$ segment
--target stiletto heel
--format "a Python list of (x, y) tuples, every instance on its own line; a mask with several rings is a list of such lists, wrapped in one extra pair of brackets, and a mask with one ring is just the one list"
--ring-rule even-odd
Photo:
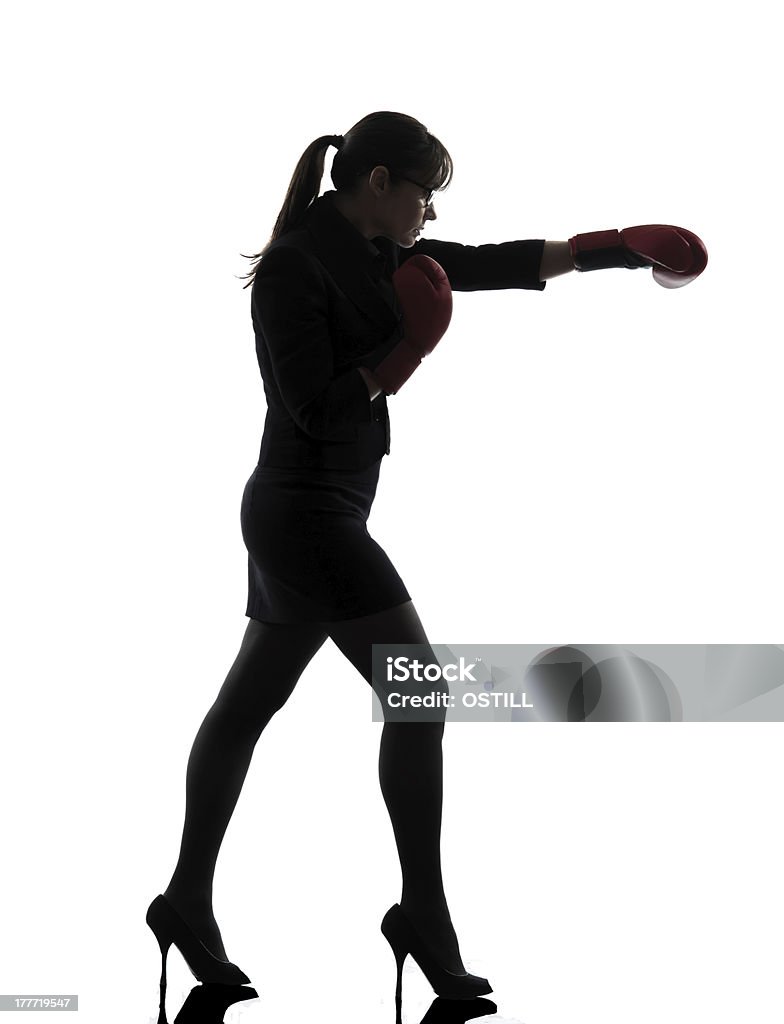
[(160, 986), (160, 1007), (158, 1024), (165, 1024), (166, 958), (169, 947), (173, 944), (178, 948), (191, 972), (199, 982), (232, 985), (248, 984), (250, 980), (234, 963), (215, 957), (188, 926), (163, 895), (158, 895), (149, 906), (146, 916), (146, 922), (156, 936), (162, 955), (162, 968)]
[(447, 999), (469, 999), (485, 995), (493, 991), (487, 979), (467, 973), (459, 974), (448, 971), (439, 965), (405, 915), (399, 904), (395, 904), (386, 913), (381, 924), (381, 931), (389, 942), (396, 959), (398, 971), (396, 993), (397, 1024), (401, 1024), (401, 1009), (402, 969), (406, 955), (410, 954), (420, 967), (436, 994)]
[(397, 969), (395, 996), (396, 1020), (396, 1024), (402, 1024), (402, 974), (403, 966), (407, 953), (399, 950), (393, 947), (393, 951), (396, 961), (396, 971)]
[(162, 957), (162, 965), (161, 976), (159, 986), (159, 1014), (157, 1024), (167, 1024), (165, 1009), (165, 995), (167, 982), (166, 975), (166, 961), (168, 950), (172, 941), (156, 934)]

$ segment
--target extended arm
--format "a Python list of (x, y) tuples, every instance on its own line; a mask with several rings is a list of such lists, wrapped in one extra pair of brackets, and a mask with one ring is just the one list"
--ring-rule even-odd
[(477, 245), (472, 245), (427, 238), (418, 240), (412, 248), (397, 248), (397, 257), (400, 264), (418, 254), (430, 256), (444, 269), (453, 291), (469, 291), (515, 289), (545, 290), (545, 283), (539, 276), (545, 245), (544, 239), (524, 239)]
[(543, 282), (552, 278), (569, 272), (575, 269), (569, 242), (565, 241), (545, 241), (539, 272), (539, 280)]
[(515, 288), (544, 290), (547, 280), (574, 270), (585, 271), (618, 267), (652, 267), (654, 280), (665, 287), (674, 288), (689, 283), (702, 273), (707, 263), (707, 251), (701, 239), (687, 228), (657, 224), (631, 227), (619, 232), (615, 229), (575, 235), (567, 241), (521, 240), (475, 246), (422, 238), (411, 249), (398, 249), (400, 263), (417, 253), (429, 255), (443, 267), (454, 290), (463, 291)]

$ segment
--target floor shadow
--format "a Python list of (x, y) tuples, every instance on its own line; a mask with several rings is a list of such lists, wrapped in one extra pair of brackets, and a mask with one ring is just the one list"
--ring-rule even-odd
[[(172, 1024), (224, 1024), (224, 1017), (229, 1008), (236, 1003), (259, 997), (255, 988), (248, 986), (212, 984), (196, 985), (189, 993)], [(451, 1000), (439, 997), (434, 1000), (419, 1024), (461, 1024), (497, 1013), (497, 1005), (490, 1000), (482, 997), (465, 1000)], [(347, 996), (342, 1002), (333, 998), (325, 1009), (325, 1019), (348, 1021), (350, 1017), (350, 1000)], [(158, 1017), (158, 1024), (169, 1024), (164, 1011)]]
[(497, 1013), (497, 1005), (492, 1001), (482, 996), (467, 1000), (451, 1000), (440, 997), (435, 999), (419, 1024), (465, 1024), (465, 1022)]
[[(228, 1009), (237, 1002), (258, 998), (258, 992), (252, 986), (203, 983), (196, 986), (190, 991), (172, 1024), (224, 1024), (224, 1018)], [(168, 1024), (165, 1008), (161, 1006), (157, 1024)]]

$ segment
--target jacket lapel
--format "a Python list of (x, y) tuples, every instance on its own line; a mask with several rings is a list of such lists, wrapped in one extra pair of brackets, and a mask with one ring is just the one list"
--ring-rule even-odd
[(386, 247), (376, 259), (365, 239), (349, 221), (331, 205), (334, 192), (329, 192), (314, 201), (306, 212), (304, 222), (315, 242), (316, 254), (344, 294), (375, 323), (392, 330), (400, 321), (401, 317), (396, 307), (394, 292), (390, 281), (385, 276), (385, 268), (391, 265), (391, 255)]

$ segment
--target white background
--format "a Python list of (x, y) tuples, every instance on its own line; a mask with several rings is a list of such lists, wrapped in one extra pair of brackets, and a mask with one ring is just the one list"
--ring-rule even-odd
[[(245, 628), (246, 557), (239, 526), (240, 495), (256, 461), (265, 408), (242, 273), (268, 238), (300, 152), (321, 133), (343, 133), (371, 110), (395, 109), (418, 117), (451, 150), (456, 171), (427, 236), (475, 244), (653, 223), (684, 225), (705, 240), (711, 261), (700, 279), (675, 292), (658, 287), (647, 270), (567, 274), (538, 291), (456, 293), (450, 334), (390, 405), (392, 441), (369, 526), (405, 579), (432, 643), (774, 643), (781, 640), (781, 334), (778, 313), (780, 57), (769, 4), (573, 2), (533, 5), (170, 3), (6, 5), (0, 54), (3, 99), (2, 336), (3, 521), (2, 542), (2, 993), (79, 993), (81, 1021), (147, 1021), (156, 1018), (159, 948), (143, 919), (148, 902), (167, 885), (179, 847), (190, 744), (235, 655)], [(572, 726), (455, 725), (445, 736), (444, 872), (466, 966), (492, 979), (501, 1020), (532, 1024), (781, 1021), (781, 723)], [(230, 1010), (226, 1021), (391, 1020), (394, 961), (377, 925), (399, 893), (398, 859), (376, 779), (378, 734), (367, 685), (328, 641), (260, 742), (219, 859), (214, 904), (228, 954), (250, 974), (262, 1000)], [(170, 955), (170, 1020), (194, 980), (176, 951)], [(415, 968), (405, 975), (408, 1020), (420, 1019), (430, 991)]]

